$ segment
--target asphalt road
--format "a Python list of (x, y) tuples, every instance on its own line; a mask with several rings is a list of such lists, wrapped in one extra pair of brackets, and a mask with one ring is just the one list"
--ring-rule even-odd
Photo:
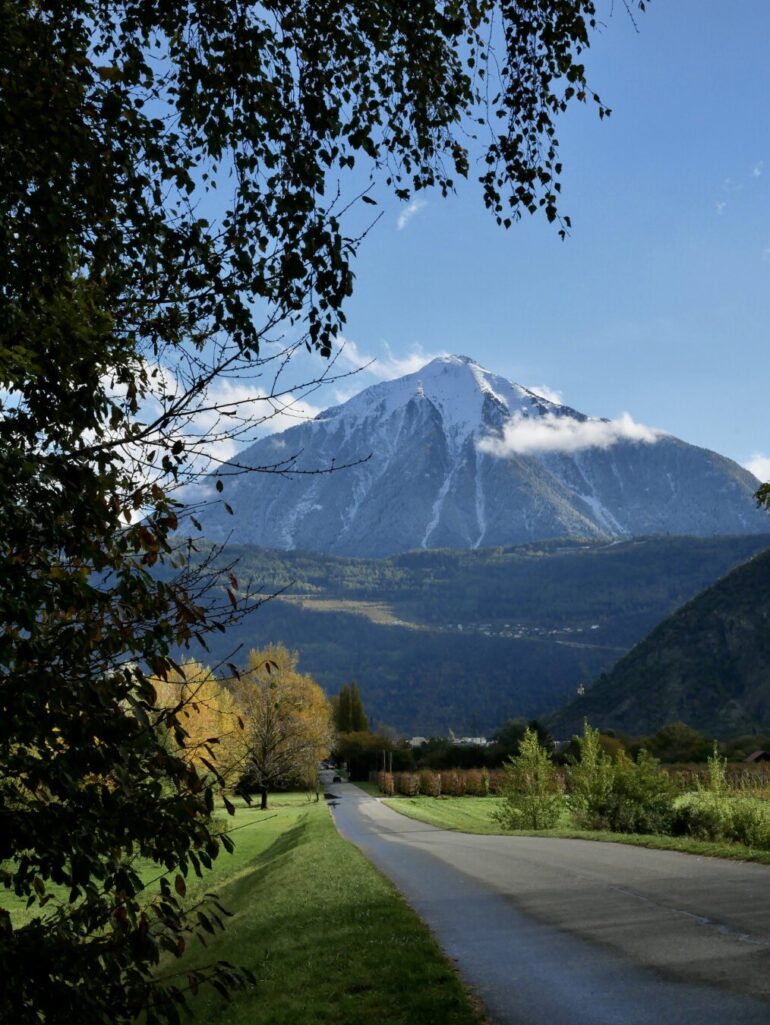
[(401, 816), (349, 783), (328, 785), (336, 827), (391, 879), (428, 926), (499, 1025), (744, 1025), (770, 1025), (770, 871), (768, 867), (588, 841), (472, 835), (442, 830)]

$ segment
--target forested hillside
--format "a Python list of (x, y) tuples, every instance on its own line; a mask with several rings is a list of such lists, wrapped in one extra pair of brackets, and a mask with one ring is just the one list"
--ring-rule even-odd
[(770, 546), (769, 536), (710, 538), (652, 538), (600, 544), (561, 542), (471, 551), (418, 551), (377, 561), (269, 551), (246, 546), (230, 546), (221, 558), (238, 558), (237, 573), (241, 589), (260, 587), (265, 595), (282, 592), (220, 638), (210, 638), (209, 660), (228, 657), (244, 662), (248, 649), (278, 640), (299, 651), (302, 666), (332, 693), (351, 678), (357, 679), (374, 724), (385, 721), (405, 733), (486, 732), (511, 715), (537, 716), (551, 712), (613, 664), (664, 617), (737, 564)]
[(653, 733), (664, 724), (680, 720), (712, 736), (722, 737), (743, 733), (761, 733), (770, 729), (770, 551), (737, 568), (666, 619), (591, 688), (552, 718), (551, 725), (561, 736), (578, 730), (585, 715), (596, 726), (616, 729), (637, 735)]

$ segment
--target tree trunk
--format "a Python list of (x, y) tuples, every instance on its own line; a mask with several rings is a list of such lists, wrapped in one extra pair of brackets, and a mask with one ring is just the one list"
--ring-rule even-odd
[(266, 785), (260, 786), (261, 802), (260, 806), (261, 810), (266, 810), (268, 807), (268, 791)]

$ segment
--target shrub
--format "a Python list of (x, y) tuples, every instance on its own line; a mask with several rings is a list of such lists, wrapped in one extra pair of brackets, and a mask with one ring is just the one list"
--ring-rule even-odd
[(567, 802), (579, 827), (591, 829), (608, 829), (615, 775), (615, 766), (603, 749), (599, 731), (591, 728), (585, 719), (582, 738), (574, 737), (580, 759), (567, 769), (568, 798)]
[(751, 798), (737, 798), (732, 801), (732, 839), (751, 847), (762, 849), (770, 849), (770, 808), (767, 803)]
[(698, 779), (696, 792), (685, 796), (677, 804), (677, 829), (698, 838), (715, 841), (731, 840), (762, 849), (770, 849), (770, 808), (767, 803), (750, 796), (731, 797), (728, 784), (726, 759), (720, 757), (715, 744), (712, 756), (708, 760), (706, 780), (702, 783)]
[(703, 790), (685, 795), (676, 801), (672, 830), (677, 833), (690, 835), (698, 839), (717, 841), (729, 839), (733, 834), (733, 802), (727, 797), (714, 794)]
[(717, 841), (729, 839), (734, 834), (733, 815), (733, 802), (729, 799), (726, 775), (726, 760), (720, 757), (715, 743), (712, 756), (708, 758), (705, 781), (699, 776), (695, 778), (696, 792), (686, 795), (676, 803), (674, 827), (677, 832), (689, 834), (698, 839)]
[(377, 775), (377, 782), (380, 792), (387, 796), (393, 796), (395, 792), (394, 778), (392, 773), (384, 772), (380, 771)]
[(466, 792), (466, 778), (463, 772), (456, 770), (451, 770), (446, 772), (442, 773), (441, 779), (442, 783), (442, 794), (449, 796), (464, 796)]
[(423, 770), (420, 774), (420, 792), (426, 796), (437, 797), (441, 796), (442, 788), (442, 779), (441, 774), (428, 770)]
[(468, 770), (465, 775), (466, 793), (472, 796), (487, 796), (489, 792), (489, 774), (483, 770), (474, 769), (476, 770)]
[(420, 793), (419, 776), (415, 773), (403, 772), (395, 774), (395, 783), (397, 791), (402, 795), (412, 797), (416, 796)]
[(527, 728), (521, 741), (519, 755), (510, 758), (504, 768), (505, 780), (502, 790), (503, 801), (494, 816), (505, 828), (542, 829), (553, 827), (557, 822), (564, 804), (562, 783), (547, 751), (539, 745), (537, 733)]
[(676, 786), (667, 773), (662, 771), (658, 760), (642, 748), (635, 763), (623, 752), (619, 752), (613, 768), (612, 790), (608, 798), (606, 817), (608, 828), (613, 831), (631, 833), (671, 833), (674, 827)]

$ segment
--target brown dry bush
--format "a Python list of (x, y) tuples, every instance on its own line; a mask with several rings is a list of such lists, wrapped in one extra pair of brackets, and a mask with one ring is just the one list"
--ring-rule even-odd
[(426, 796), (437, 797), (441, 796), (442, 790), (442, 779), (441, 774), (430, 770), (423, 770), (420, 774), (420, 792)]

